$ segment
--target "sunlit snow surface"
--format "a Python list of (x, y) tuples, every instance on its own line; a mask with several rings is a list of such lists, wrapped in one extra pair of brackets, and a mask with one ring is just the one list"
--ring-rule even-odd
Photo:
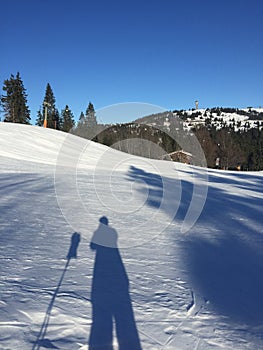
[[(0, 225), (1, 229), (0, 332), (0, 349), (63, 349), (87, 349), (92, 321), (91, 291), (95, 254), (89, 246), (92, 235), (97, 228), (101, 216), (107, 216), (109, 223), (117, 232), (120, 252), (129, 280), (129, 292), (142, 349), (204, 350), (211, 349), (263, 349), (263, 232), (262, 228), (263, 206), (263, 172), (232, 172), (209, 170), (163, 161), (156, 161), (127, 155), (61, 132), (28, 126), (0, 123), (0, 178), (1, 210)], [(77, 259), (71, 259), (68, 264), (66, 258), (71, 242), (71, 236), (76, 231), (81, 234)], [(114, 349), (118, 349), (118, 337), (114, 333)]]

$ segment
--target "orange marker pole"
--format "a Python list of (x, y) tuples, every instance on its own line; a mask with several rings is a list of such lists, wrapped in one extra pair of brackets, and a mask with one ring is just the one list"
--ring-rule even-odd
[(45, 113), (44, 124), (44, 128), (47, 128), (47, 105), (45, 105)]

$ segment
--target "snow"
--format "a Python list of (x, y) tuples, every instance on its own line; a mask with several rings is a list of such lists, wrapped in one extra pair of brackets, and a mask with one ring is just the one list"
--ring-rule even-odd
[[(219, 116), (216, 112), (212, 112), (204, 109), (200, 109), (196, 110), (192, 110), (184, 111), (188, 116), (183, 122), (184, 128), (186, 130), (191, 130), (198, 125), (206, 125), (206, 120), (210, 120), (209, 124), (215, 127), (218, 131), (224, 126), (233, 127), (235, 132), (247, 130), (253, 128), (258, 128), (261, 130), (263, 126), (262, 121), (263, 120), (257, 119), (255, 115), (253, 119), (254, 120), (250, 120), (248, 116), (233, 112), (225, 112), (221, 111)], [(252, 108), (252, 112), (253, 111), (259, 114), (263, 112), (263, 108)], [(251, 109), (243, 109), (239, 111), (247, 112), (251, 113)], [(197, 113), (198, 114), (193, 117), (192, 115)], [(177, 116), (177, 114), (175, 111), (174, 115)], [(163, 126), (167, 125), (166, 121)]]
[[(262, 226), (263, 204), (263, 172), (231, 172), (200, 168), (182, 164), (134, 157), (86, 140), (57, 131), (30, 126), (0, 123), (0, 164), (1, 226), (0, 335), (0, 350), (69, 349), (87, 350), (93, 317), (91, 295), (94, 279), (100, 278), (93, 269), (96, 253), (89, 248), (93, 233), (99, 228), (99, 219), (105, 215), (109, 220), (109, 225), (118, 233), (119, 258), (125, 269), (129, 282), (129, 290), (121, 278), (114, 276), (104, 299), (110, 299), (118, 311), (125, 310), (125, 320), (134, 314), (135, 326), (126, 328), (126, 338), (131, 339), (137, 331), (142, 349), (213, 350), (226, 350), (263, 349), (263, 243)], [(66, 260), (74, 231), (80, 233), (81, 239), (77, 248), (77, 259)], [(121, 332), (114, 330), (113, 347), (117, 350)], [(115, 270), (110, 259), (104, 270)], [(117, 329), (121, 326), (117, 317), (115, 321)], [(102, 331), (100, 339), (104, 339), (106, 333)], [(109, 300), (105, 307), (112, 307)]]

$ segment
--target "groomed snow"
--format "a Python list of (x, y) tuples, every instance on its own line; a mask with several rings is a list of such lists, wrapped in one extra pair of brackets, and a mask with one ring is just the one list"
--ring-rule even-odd
[[(119, 250), (129, 281), (129, 289), (125, 302), (119, 297), (125, 288), (120, 277), (112, 279), (112, 304), (124, 306), (127, 318), (134, 312), (135, 328), (131, 327), (125, 331), (128, 338), (138, 332), (141, 348), (147, 350), (240, 350), (263, 349), (263, 237), (262, 233), (263, 201), (263, 172), (233, 172), (210, 170), (171, 162), (152, 160), (131, 156), (62, 132), (30, 126), (0, 123), (0, 193), (1, 197), (0, 238), (1, 249), (0, 312), (0, 350), (33, 350), (40, 349), (87, 350), (92, 322), (91, 290), (94, 280), (99, 278), (93, 270), (95, 254), (90, 248), (90, 240), (102, 216), (109, 218), (109, 224), (118, 234)], [(66, 260), (74, 231), (82, 235), (77, 251), (77, 259)], [(117, 343), (121, 336), (114, 331), (114, 350), (118, 349)], [(131, 300), (132, 310), (127, 307)], [(101, 340), (106, 335), (101, 331)]]

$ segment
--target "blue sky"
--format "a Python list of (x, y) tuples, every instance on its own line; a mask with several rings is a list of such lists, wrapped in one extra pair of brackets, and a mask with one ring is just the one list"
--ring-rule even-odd
[[(1, 3), (1, 18), (0, 25), (1, 35), (0, 74), (1, 88), (4, 80), (19, 71), (28, 94), (28, 102), (33, 123), (44, 96), (46, 85), (50, 83), (56, 99), (56, 106), (60, 111), (67, 103), (78, 120), (81, 111), (85, 111), (90, 100), (94, 105), (96, 110), (114, 104), (129, 102), (139, 102), (161, 106), (166, 110), (194, 108), (194, 100), (198, 99), (200, 108), (220, 106), (242, 107), (263, 105), (263, 0), (135, 0), (131, 1), (107, 0), (63, 0), (12, 0)], [(124, 122), (130, 120), (130, 115), (124, 111), (121, 115), (105, 115), (103, 122)]]

